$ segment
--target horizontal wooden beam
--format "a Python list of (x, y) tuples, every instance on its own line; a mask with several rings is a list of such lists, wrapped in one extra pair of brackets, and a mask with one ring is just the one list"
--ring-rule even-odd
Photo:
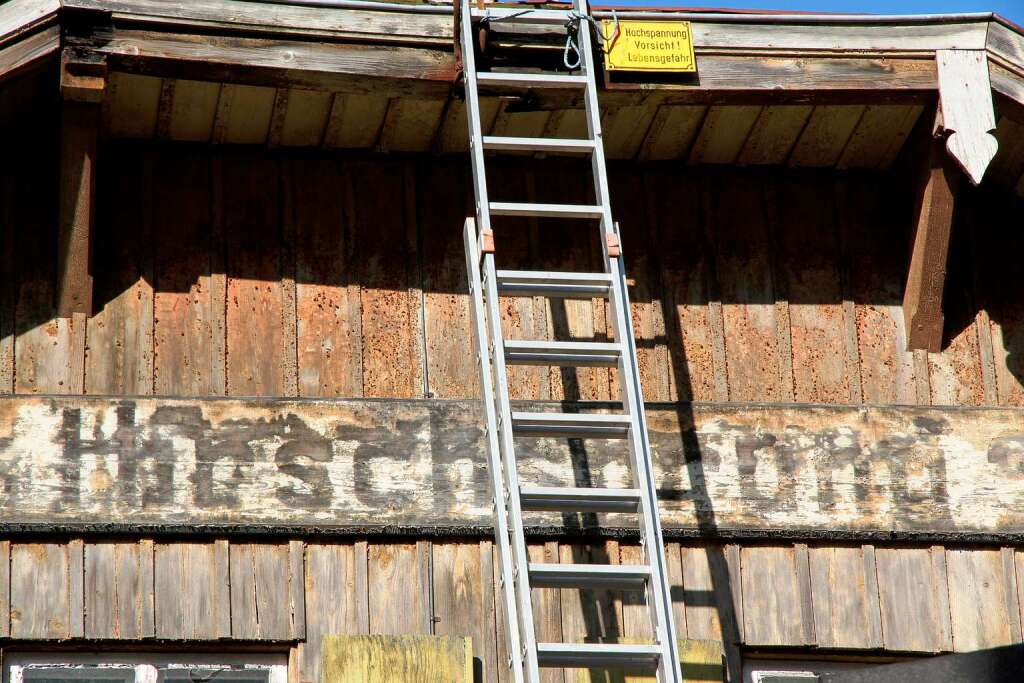
[(56, 54), (60, 47), (60, 26), (52, 25), (30, 35), (24, 36), (0, 46), (0, 82), (1, 82)]
[[(0, 399), (0, 530), (127, 530), (371, 534), (490, 534), (490, 505), (479, 406), (476, 401), (400, 400), (243, 400), (8, 396)], [(896, 407), (687, 404), (651, 404), (648, 417), (664, 525), (669, 536), (798, 537), (841, 539), (945, 538), (1024, 541), (1024, 410)], [(520, 476), (531, 485), (630, 486), (622, 442), (592, 442), (571, 450), (562, 439), (522, 439)], [(535, 513), (526, 520), (537, 532), (558, 534), (589, 529), (617, 535), (636, 527), (630, 516), (582, 517)]]

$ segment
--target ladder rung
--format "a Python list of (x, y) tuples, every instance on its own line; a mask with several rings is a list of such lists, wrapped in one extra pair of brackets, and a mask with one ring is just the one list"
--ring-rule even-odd
[(537, 643), (538, 664), (543, 667), (572, 667), (638, 669), (649, 670), (657, 668), (661, 655), (661, 648), (656, 644), (602, 644), (580, 643)]
[(611, 512), (634, 513), (639, 509), (641, 495), (638, 489), (575, 488), (565, 487), (531, 487), (521, 486), (520, 491), (520, 501), (522, 510), (529, 511), (596, 512)]
[(602, 206), (586, 205), (527, 203), (501, 202), (490, 202), (489, 209), (493, 215), (504, 216), (564, 218), (600, 218), (605, 214)]
[(477, 72), (478, 85), (530, 88), (581, 88), (587, 86), (587, 77), (580, 75), (540, 73)]
[(569, 154), (575, 154), (588, 153), (594, 150), (596, 144), (590, 139), (571, 139), (524, 137), (482, 136), (484, 150), (507, 151), (523, 151), (546, 152)]
[(584, 367), (612, 367), (617, 366), (621, 353), (621, 345), (613, 343), (533, 341), (505, 340), (504, 345), (506, 360), (509, 364), (522, 365), (542, 365)]
[(642, 565), (561, 564), (560, 564), (530, 563), (529, 570), (531, 586), (543, 588), (575, 588), (641, 590), (650, 577), (650, 568)]
[(503, 23), (522, 23), (545, 24), (564, 26), (571, 17), (571, 13), (565, 10), (510, 8), (512, 7), (482, 9), (475, 7), (470, 9), (472, 19), (482, 19), (486, 17), (494, 19), (503, 19)]
[(516, 436), (567, 438), (625, 438), (630, 430), (631, 419), (628, 415), (616, 414), (590, 414), (527, 412), (512, 412), (513, 431)]
[(610, 275), (603, 273), (584, 273), (499, 270), (495, 273), (497, 277), (497, 287), (500, 293), (509, 296), (544, 296), (568, 298), (593, 298), (607, 297), (612, 283)]

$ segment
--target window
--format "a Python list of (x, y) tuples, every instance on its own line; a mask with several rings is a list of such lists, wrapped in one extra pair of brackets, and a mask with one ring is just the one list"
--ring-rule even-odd
[(823, 680), (823, 674), (860, 669), (878, 665), (870, 662), (855, 662), (799, 660), (745, 659), (743, 683), (817, 683)]
[(286, 655), (260, 654), (234, 655), (197, 655), (193, 656), (129, 654), (121, 655), (91, 654), (59, 654), (5, 653), (3, 683), (287, 683), (287, 659)]

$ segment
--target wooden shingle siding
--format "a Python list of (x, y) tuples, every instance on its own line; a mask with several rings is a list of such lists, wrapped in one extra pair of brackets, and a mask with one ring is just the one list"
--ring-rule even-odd
[[(462, 160), (255, 158), (252, 154), (138, 149), (110, 143), (102, 151), (97, 240), (112, 246), (97, 253), (95, 309), (89, 318), (53, 318), (54, 268), (41, 256), (55, 249), (42, 166), (3, 181), (15, 200), (3, 210), (5, 270), (0, 377), (7, 392), (185, 396), (475, 397), (476, 389), (459, 227), (469, 209), (469, 174)], [(645, 395), (649, 401), (679, 400), (952, 405), (1020, 405), (1018, 284), (993, 266), (1012, 254), (1014, 203), (986, 192), (969, 198), (963, 230), (955, 230), (949, 269), (946, 342), (938, 355), (907, 353), (900, 303), (906, 268), (903, 209), (882, 175), (682, 169), (654, 164), (642, 169), (612, 166), (612, 193), (622, 230)], [(599, 267), (597, 246), (578, 239), (578, 226), (525, 217), (496, 222), (500, 267), (579, 269)], [(518, 338), (606, 338), (604, 301), (561, 301), (514, 298), (502, 301), (503, 325)], [(587, 168), (550, 160), (550, 171), (526, 173), (516, 160), (494, 166), (491, 181), (495, 199), (585, 201)], [(514, 398), (605, 399), (617, 392), (617, 372), (609, 370), (514, 367), (509, 374)]]

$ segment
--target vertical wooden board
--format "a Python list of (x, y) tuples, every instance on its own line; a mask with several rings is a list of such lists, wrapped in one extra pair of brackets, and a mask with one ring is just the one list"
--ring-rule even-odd
[(27, 159), (14, 181), (14, 191), (19, 200), (13, 208), (14, 249), (18, 259), (15, 308), (14, 379), (14, 393), (81, 393), (83, 386), (86, 321), (84, 316), (57, 318), (55, 308), (56, 269), (53, 255), (57, 253), (56, 177), (44, 163), (48, 157), (42, 155), (35, 159)]
[(868, 590), (868, 577), (864, 554), (860, 547), (820, 547), (810, 549), (812, 603), (814, 610), (814, 623), (818, 646), (829, 648), (873, 648), (879, 646), (871, 640), (873, 612), (871, 602), (872, 597), (877, 600)]
[(216, 543), (163, 543), (155, 545), (154, 566), (154, 609), (157, 638), (176, 640), (209, 640), (231, 635), (220, 631), (230, 612), (229, 580), (226, 563), (216, 559), (217, 552)]
[(551, 115), (550, 111), (509, 111), (508, 106), (509, 100), (504, 100), (498, 109), (490, 131), (490, 135), (499, 136), (522, 137), (538, 137), (542, 136)]
[[(499, 268), (528, 270), (537, 268), (540, 235), (537, 221), (521, 218), (501, 218), (494, 225), (496, 248), (495, 262)], [(546, 339), (550, 335), (547, 317), (548, 299), (539, 297), (500, 297), (503, 336), (507, 339)], [(530, 173), (524, 174), (519, 166), (492, 162), (488, 168), (493, 201), (529, 201), (529, 190), (533, 177)], [(544, 367), (522, 366), (509, 366), (507, 374), (510, 396), (514, 400), (550, 398), (549, 369)]]
[(687, 633), (686, 612), (684, 593), (683, 569), (680, 546), (677, 542), (665, 543), (664, 551), (666, 556), (667, 578), (669, 582), (671, 599), (673, 608), (673, 617), (676, 628), (676, 634), (679, 639), (685, 638)]
[(69, 625), (68, 635), (72, 638), (84, 638), (85, 599), (84, 592), (84, 543), (82, 539), (72, 539), (67, 542), (68, 582), (68, 603)]
[(735, 162), (751, 130), (761, 111), (761, 106), (713, 106), (709, 108), (701, 129), (690, 151), (689, 164), (731, 164)]
[(380, 148), (384, 151), (411, 152), (425, 152), (430, 150), (440, 125), (445, 103), (444, 99), (412, 99), (403, 97), (392, 99), (385, 117), (380, 138)]
[(11, 173), (0, 174), (0, 284), (0, 353), (0, 393), (14, 393), (15, 377), (15, 341), (16, 331), (15, 318), (18, 284), (17, 260), (15, 250), (17, 223), (15, 209), (16, 197), (15, 178)]
[[(564, 643), (618, 643), (623, 636), (621, 604), (613, 591), (598, 589), (560, 589), (562, 634)], [(607, 564), (617, 563), (618, 557), (609, 556), (609, 550), (616, 550), (613, 542), (610, 547), (573, 545), (563, 545), (559, 547), (560, 560), (562, 564), (584, 564), (588, 563)], [(601, 681), (605, 673), (576, 669), (564, 669), (564, 678), (566, 683), (578, 681), (589, 672), (591, 680)]]
[(150, 581), (147, 586), (143, 572), (143, 553), (150, 549), (139, 543), (122, 543), (101, 542), (86, 544), (85, 551), (85, 637), (101, 639), (139, 639), (151, 636), (146, 619), (145, 601), (152, 599), (152, 573), (148, 577)]
[(221, 85), (217, 83), (179, 79), (175, 86), (168, 132), (170, 139), (178, 141), (208, 142), (211, 138)]
[(233, 157), (225, 160), (223, 167), (225, 238), (227, 242), (227, 388), (230, 396), (266, 396), (283, 395), (284, 370), (294, 366), (283, 357), (286, 334), (295, 332), (285, 329), (282, 275), (288, 266), (282, 263), (283, 240), (279, 194), (279, 170), (276, 162), (255, 158)]
[[(271, 121), (276, 92), (274, 88), (236, 84), (225, 84), (223, 88), (231, 103), (223, 122), (224, 134), (222, 142), (232, 144), (260, 145), (266, 143)], [(225, 92), (220, 96), (225, 97)]]
[[(435, 398), (469, 398), (478, 396), (478, 369), (474, 354), (468, 351), (473, 335), (462, 235), (462, 229), (466, 216), (472, 213), (472, 201), (465, 191), (470, 185), (466, 164), (460, 159), (454, 162), (433, 162), (417, 165), (417, 222), (423, 238), (422, 242), (425, 336), (427, 362), (428, 392)], [(465, 340), (466, 344), (453, 343), (454, 339)]]
[[(299, 654), (300, 676), (301, 683), (320, 683), (321, 649), (324, 637), (333, 634), (368, 634), (368, 597), (366, 593), (366, 563), (365, 544), (308, 544), (305, 571), (306, 623), (306, 642), (300, 644)], [(356, 547), (361, 547), (362, 552), (357, 552)]]
[[(622, 621), (621, 632), (626, 642), (632, 641), (639, 642), (653, 642), (653, 632), (651, 626), (650, 610), (643, 590), (636, 591), (621, 591), (619, 596), (621, 601)], [(619, 545), (619, 564), (626, 565), (640, 565), (645, 564), (643, 550), (639, 545)]]
[(927, 354), (932, 405), (981, 405), (985, 402), (977, 324), (979, 320), (975, 319), (972, 323), (950, 339), (939, 354)]
[(711, 219), (717, 242), (717, 276), (722, 298), (729, 392), (730, 399), (744, 401), (776, 401), (783, 396), (775, 306), (775, 294), (769, 254), (772, 246), (766, 224), (762, 189), (763, 176), (730, 175), (715, 178), (714, 186), (714, 208)]
[(288, 92), (288, 105), (285, 113), (281, 130), (279, 144), (283, 146), (318, 147), (322, 143), (331, 107), (332, 96), (330, 92), (293, 89)]
[(142, 138), (152, 138), (155, 132), (162, 79), (155, 77), (115, 72), (110, 73), (107, 96), (108, 102), (104, 107), (104, 124), (109, 137)]
[(712, 566), (716, 552), (720, 554), (719, 547), (712, 548), (712, 557), (708, 558), (708, 551), (704, 548), (683, 546), (681, 550), (683, 581), (683, 593), (685, 608), (686, 637), (700, 639), (723, 639), (721, 604), (720, 596), (724, 594), (715, 583), (712, 577)]
[(778, 219), (773, 224), (773, 240), (776, 244), (775, 279), (788, 302), (791, 332), (794, 397), (797, 402), (826, 403), (848, 403), (850, 398), (849, 381), (850, 371), (846, 364), (841, 283), (838, 267), (839, 262), (838, 233), (832, 179), (826, 176), (797, 174), (783, 178), (776, 185), (770, 214)]
[(473, 683), (472, 645), (468, 638), (448, 636), (441, 637), (429, 636), (336, 636), (325, 640), (323, 663), (324, 681), (331, 683), (417, 683), (421, 681), (442, 681), (454, 683)]
[(916, 404), (913, 354), (907, 350), (906, 335), (902, 310), (903, 280), (908, 260), (906, 241), (894, 241), (893, 235), (905, 235), (905, 229), (898, 225), (879, 197), (883, 190), (876, 181), (859, 177), (852, 177), (838, 185), (839, 212), (847, 217), (847, 258), (855, 265), (850, 271), (850, 295), (856, 304), (856, 327), (864, 401), (870, 404)]
[(291, 634), (292, 609), (290, 590), (290, 579), (291, 573), (288, 544), (259, 543), (252, 546), (253, 571), (255, 580), (255, 599), (259, 625), (259, 637), (264, 640), (288, 640)]
[(942, 617), (935, 596), (940, 591), (947, 591), (947, 586), (937, 583), (928, 549), (916, 548), (878, 548), (875, 553), (884, 643), (885, 649), (912, 652), (936, 652), (943, 649)]
[[(483, 576), (482, 549), (480, 544), (458, 542), (432, 544), (432, 585), (434, 634), (441, 636), (468, 636), (473, 646), (473, 672), (481, 680), (492, 680), (496, 671), (496, 661), (486, 658), (484, 643), (493, 639), (494, 624), (493, 615), (486, 611), (485, 595), (489, 590), (493, 596), (489, 562), (487, 577)], [(489, 558), (490, 548), (488, 544), (486, 551)]]
[(368, 551), (368, 589), (370, 621), (368, 630), (372, 634), (395, 635), (431, 633), (430, 585), (427, 567), (429, 560), (429, 541), (415, 544), (386, 543), (370, 545)]
[(152, 187), (148, 194), (152, 199), (148, 210), (152, 219), (156, 253), (154, 299), (154, 385), (156, 395), (200, 396), (214, 393), (213, 366), (213, 350), (214, 318), (226, 302), (216, 299), (212, 288), (213, 258), (210, 164), (206, 159), (175, 153), (160, 152), (148, 156)]
[(85, 393), (108, 395), (145, 395), (153, 393), (154, 253), (148, 202), (148, 165), (140, 155), (121, 148), (107, 153), (106, 166), (110, 171), (99, 184), (95, 241), (104, 248), (94, 249), (94, 314), (88, 321), (85, 363)]
[(745, 644), (752, 646), (792, 646), (805, 644), (804, 620), (801, 610), (801, 588), (798, 584), (793, 547), (748, 547), (741, 550)]
[(714, 400), (715, 370), (712, 323), (708, 302), (712, 294), (708, 285), (714, 278), (714, 258), (701, 219), (704, 186), (693, 173), (670, 172), (666, 171), (646, 175), (647, 202), (652, 230), (652, 254), (659, 267), (664, 309), (664, 321), (669, 365), (670, 399), (682, 401), (691, 400), (705, 401)]
[(737, 159), (739, 165), (779, 165), (785, 163), (810, 118), (813, 108), (809, 105), (777, 105), (763, 107)]
[(260, 638), (259, 617), (256, 603), (257, 591), (253, 556), (255, 545), (230, 543), (229, 547), (230, 557), (229, 567), (230, 575), (231, 627), (231, 638), (241, 640), (256, 640)]
[[(536, 638), (538, 642), (561, 642), (563, 638), (562, 622), (561, 589), (531, 588), (531, 597)], [(556, 564), (560, 562), (558, 543), (550, 541), (543, 544), (531, 544), (527, 547), (529, 562)], [(542, 683), (562, 683), (564, 679), (563, 671), (559, 669), (544, 669), (541, 673)], [(498, 617), (503, 618), (505, 613), (499, 612)]]
[(661, 105), (655, 114), (639, 152), (639, 159), (652, 161), (676, 159), (686, 157), (700, 129), (708, 107), (697, 105), (687, 105), (677, 106)]
[(11, 544), (9, 540), (0, 541), (0, 638), (6, 638), (10, 636), (11, 628)]
[(887, 168), (894, 162), (906, 139), (916, 123), (923, 109), (920, 105), (879, 104), (867, 106), (838, 161), (838, 167), (842, 169), (851, 168), (877, 169)]
[(789, 165), (797, 167), (820, 167), (829, 168), (835, 166), (862, 116), (866, 107), (862, 105), (820, 105), (815, 107), (789, 156)]
[[(637, 348), (637, 363), (645, 401), (671, 401), (669, 374), (669, 351), (666, 341), (663, 295), (657, 257), (653, 244), (651, 219), (657, 217), (651, 215), (643, 177), (634, 171), (628, 171), (615, 167), (610, 174), (611, 196), (613, 200), (613, 214), (619, 221), (627, 275), (632, 282), (629, 292), (633, 330)], [(618, 391), (612, 391), (612, 395), (617, 396)]]
[(367, 149), (376, 145), (388, 109), (389, 99), (381, 96), (336, 93), (333, 99), (323, 145), (328, 148)]
[(301, 396), (319, 397), (328, 396), (356, 397), (362, 395), (361, 316), (359, 283), (352, 275), (356, 254), (356, 236), (351, 229), (352, 209), (351, 177), (333, 161), (305, 160), (286, 164), (283, 168), (292, 193), (290, 216), (295, 236), (298, 389)]
[(607, 159), (634, 159), (638, 154), (658, 109), (658, 105), (654, 103), (645, 103), (640, 105), (621, 106), (607, 112), (603, 117), (602, 128), (604, 147)]
[(370, 397), (408, 398), (423, 395), (422, 341), (416, 333), (419, 328), (420, 308), (416, 227), (407, 214), (414, 197), (414, 189), (407, 180), (403, 163), (379, 162), (350, 165), (349, 170), (353, 179), (355, 197), (353, 233), (360, 256), (353, 264), (354, 279), (361, 284), (362, 377), (364, 395)]
[[(603, 271), (600, 247), (595, 232), (590, 237), (581, 239), (578, 221), (545, 220), (539, 223), (538, 259), (542, 270), (598, 272)], [(607, 342), (609, 335), (604, 300), (570, 300), (548, 299), (548, 328), (551, 339)], [(537, 173), (533, 192), (528, 188), (527, 201), (579, 203), (592, 202), (593, 185), (589, 171), (573, 163), (555, 166), (549, 162), (542, 173)], [(604, 368), (550, 368), (551, 398), (555, 400), (610, 400), (612, 372)]]
[(10, 634), (12, 638), (31, 640), (67, 638), (71, 636), (71, 621), (73, 617), (70, 612), (71, 581), (67, 544), (17, 543), (11, 545), (10, 592)]
[(1010, 578), (1006, 574), (999, 550), (957, 549), (946, 549), (946, 562), (949, 590), (949, 599), (954, 651), (967, 652), (992, 648), (1020, 641), (1020, 633), (1011, 632), (1011, 622), (1008, 607), (1011, 603), (1017, 609), (1017, 595), (1009, 595)]

